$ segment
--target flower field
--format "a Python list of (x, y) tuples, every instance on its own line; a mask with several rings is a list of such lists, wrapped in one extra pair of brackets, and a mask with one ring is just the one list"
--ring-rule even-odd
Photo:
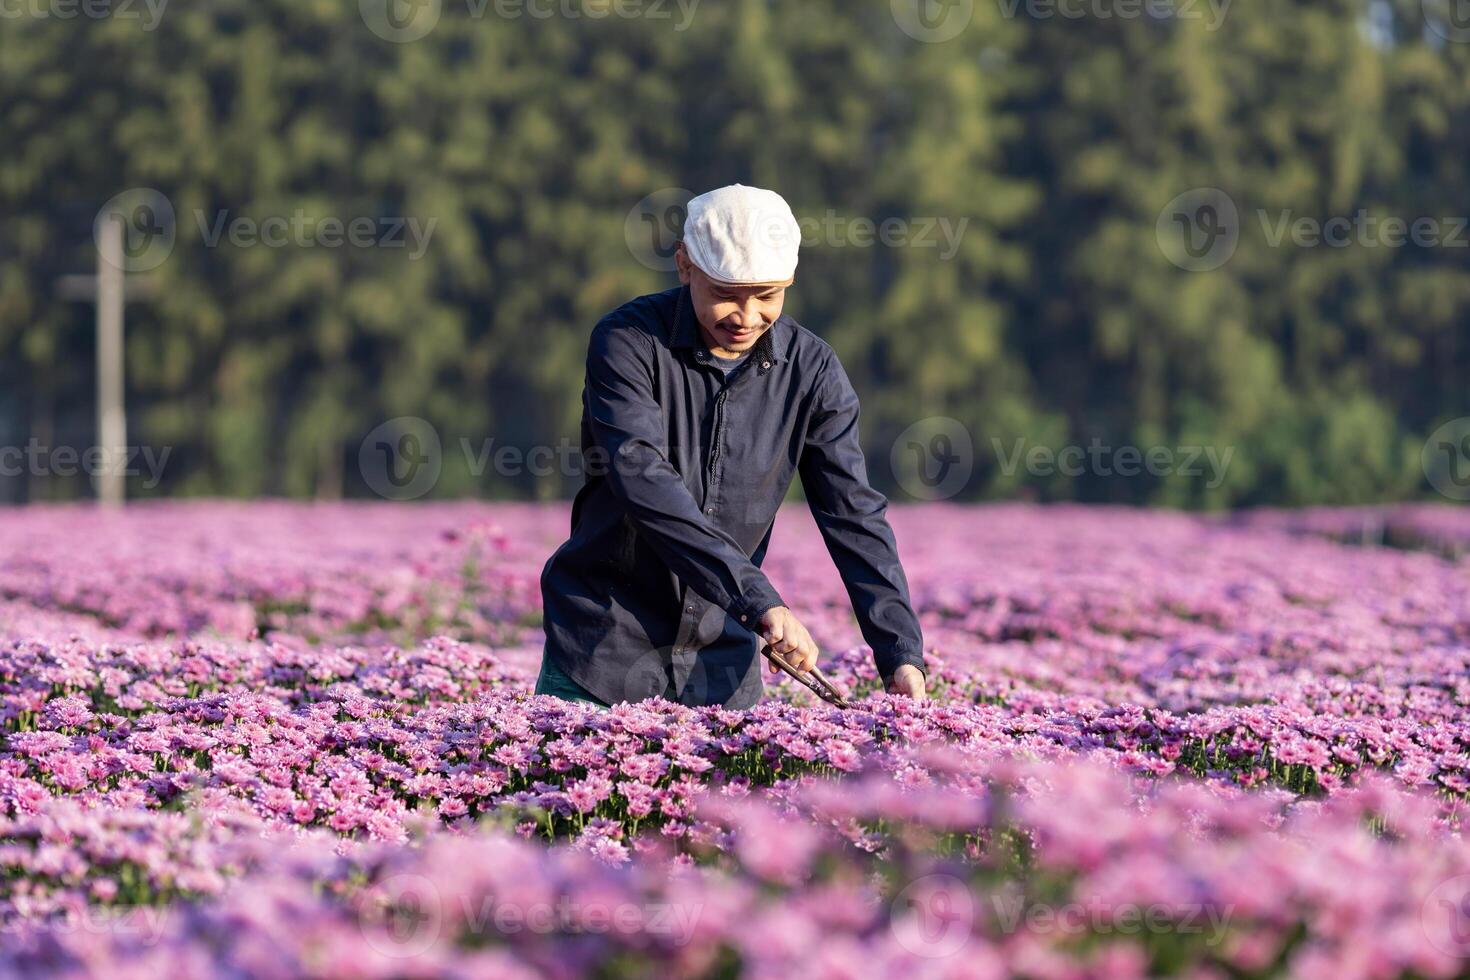
[(1470, 508), (1255, 513), (1223, 517), (1076, 507), (923, 505), (890, 510), (924, 632), (934, 699), (919, 703), (882, 694), (843, 589), (804, 510), (782, 512), (765, 569), (823, 648), (825, 670), (854, 696), (852, 710), (829, 708), (783, 679), (749, 712), (648, 702), (600, 711), (530, 694), (541, 653), (539, 571), (568, 528), (565, 506), (228, 503), (143, 504), (118, 515), (75, 506), (0, 510), (0, 973), (19, 976), (522, 976), (1331, 977), (1470, 977)]

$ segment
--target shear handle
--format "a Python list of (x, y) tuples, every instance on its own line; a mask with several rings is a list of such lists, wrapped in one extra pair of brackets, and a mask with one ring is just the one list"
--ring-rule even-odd
[(836, 706), (846, 708), (848, 704), (843, 696), (815, 665), (810, 672), (810, 677), (798, 671), (779, 654), (772, 650), (768, 645), (764, 645), (763, 654), (780, 669), (825, 701)]

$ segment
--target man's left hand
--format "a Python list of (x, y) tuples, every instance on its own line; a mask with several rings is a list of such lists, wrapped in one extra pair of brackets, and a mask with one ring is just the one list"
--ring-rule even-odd
[(891, 694), (901, 694), (920, 700), (924, 700), (928, 697), (925, 685), (925, 676), (922, 670), (912, 665), (906, 664), (899, 667), (893, 676), (886, 685), (887, 692)]

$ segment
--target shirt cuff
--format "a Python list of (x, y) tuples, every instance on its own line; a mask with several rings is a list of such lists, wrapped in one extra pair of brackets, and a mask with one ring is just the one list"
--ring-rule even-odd
[(881, 679), (886, 685), (901, 666), (909, 665), (917, 667), (927, 678), (927, 669), (922, 651), (904, 646), (874, 652), (874, 662)]
[(735, 601), (727, 610), (730, 615), (753, 633), (757, 633), (761, 616), (770, 609), (785, 604), (779, 594), (768, 584), (763, 583), (748, 591), (745, 595)]

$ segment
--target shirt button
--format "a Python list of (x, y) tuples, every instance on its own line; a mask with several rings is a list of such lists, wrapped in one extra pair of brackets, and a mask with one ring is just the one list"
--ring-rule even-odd
[(771, 362), (765, 361), (761, 363), (763, 369), (769, 369), (771, 366)]
[(712, 515), (716, 512), (714, 507), (708, 507), (705, 511), (707, 515)]
[(692, 605), (686, 606), (686, 611), (691, 613), (695, 611), (695, 607)]
[(748, 621), (747, 620), (749, 615), (745, 615), (743, 614), (739, 617), (742, 622)]

